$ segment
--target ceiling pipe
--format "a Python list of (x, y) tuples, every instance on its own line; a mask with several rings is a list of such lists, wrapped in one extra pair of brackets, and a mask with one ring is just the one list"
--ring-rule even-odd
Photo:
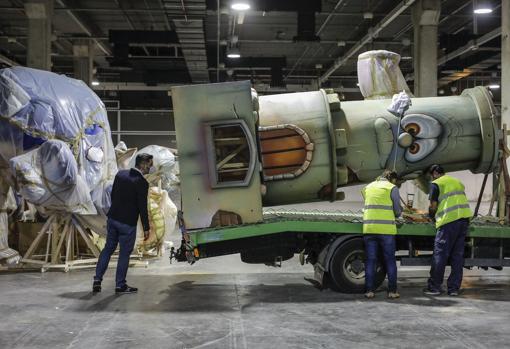
[(442, 65), (451, 60), (473, 50), (473, 48), (477, 47), (486, 43), (500, 36), (501, 36), (501, 27), (498, 27), (490, 32), (485, 34), (479, 38), (471, 40), (465, 45), (455, 50), (450, 53), (446, 54), (438, 59), (438, 66)]
[(342, 66), (353, 56), (365, 45), (370, 42), (386, 27), (393, 22), (396, 18), (413, 4), (416, 0), (405, 0), (400, 3), (391, 11), (373, 28), (369, 28), (368, 33), (341, 57), (337, 58), (334, 63), (324, 74), (319, 77), (319, 84), (323, 84), (326, 80), (327, 82), (329, 76), (333, 74), (336, 70)]
[[(72, 19), (82, 30), (87, 36), (91, 37), (94, 35), (93, 34), (89, 28), (70, 10), (65, 11)], [(111, 53), (110, 49), (96, 39), (92, 39), (95, 44), (107, 55), (111, 55)], [(63, 0), (56, 0), (57, 4), (62, 7), (66, 7), (66, 5)]]
[[(118, 7), (118, 8), (122, 10), (123, 15), (131, 29), (134, 30), (136, 29), (128, 14), (125, 12), (123, 7), (119, 0), (114, 0), (114, 1)], [(142, 47), (144, 51), (147, 56), (150, 56), (150, 54), (148, 50), (145, 46), (142, 45)]]
[(16, 62), (1, 54), (0, 55), (0, 63), (2, 63), (9, 66), (17, 66), (20, 65)]
[[(332, 16), (343, 2), (345, 0), (338, 0), (337, 4), (335, 6), (324, 21), (320, 28), (319, 29), (316, 34), (316, 36), (320, 36), (319, 35), (326, 26)], [(284, 81), (292, 74), (302, 60), (305, 55), (307, 54), (310, 49), (310, 45), (307, 45), (305, 49), (290, 70), (288, 74), (284, 77)]]

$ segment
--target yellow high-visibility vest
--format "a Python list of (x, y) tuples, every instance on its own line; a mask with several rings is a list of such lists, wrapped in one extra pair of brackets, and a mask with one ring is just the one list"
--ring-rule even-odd
[(473, 216), (465, 192), (465, 188), (461, 181), (453, 177), (446, 175), (445, 174), (431, 183), (437, 184), (439, 188), (438, 208), (435, 215), (436, 223), (436, 229), (446, 224), (462, 218), (469, 218)]
[(363, 234), (382, 234), (395, 235), (397, 231), (395, 223), (395, 215), (393, 209), (393, 202), (391, 198), (391, 192), (395, 185), (387, 181), (379, 180), (371, 183), (362, 190), (365, 201), (363, 220)]

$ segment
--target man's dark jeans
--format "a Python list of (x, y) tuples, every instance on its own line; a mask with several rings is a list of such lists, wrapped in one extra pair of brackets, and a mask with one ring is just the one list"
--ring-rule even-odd
[(366, 258), (365, 269), (365, 282), (366, 292), (374, 292), (376, 268), (378, 259), (377, 257), (379, 246), (382, 249), (386, 271), (388, 276), (388, 292), (397, 292), (397, 270), (395, 252), (396, 247), (395, 236), (393, 235), (379, 234), (365, 234), (364, 237)]
[(110, 218), (108, 218), (107, 225), (107, 238), (105, 246), (100, 255), (96, 268), (96, 274), (94, 278), (95, 281), (102, 281), (104, 273), (106, 272), (111, 256), (117, 248), (117, 244), (119, 244), (119, 255), (116, 272), (116, 287), (120, 288), (126, 285), (126, 276), (129, 264), (129, 259), (134, 247), (136, 239), (136, 226), (131, 226), (117, 221)]
[(449, 258), (450, 260), (451, 272), (447, 282), (448, 292), (457, 292), (460, 288), (463, 276), (464, 252), (465, 240), (469, 224), (469, 219), (460, 219), (444, 225), (438, 228), (435, 239), (433, 255), (430, 273), (430, 277), (428, 280), (428, 289), (432, 291), (441, 291), (445, 270)]

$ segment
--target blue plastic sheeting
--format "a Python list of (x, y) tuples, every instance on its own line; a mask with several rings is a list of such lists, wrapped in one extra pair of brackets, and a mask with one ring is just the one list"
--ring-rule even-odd
[[(12, 185), (16, 180), (16, 173), (12, 171), (9, 165), (10, 160), (27, 152), (35, 147), (44, 147), (48, 140), (61, 140), (65, 146), (49, 147), (45, 154), (41, 148), (38, 156), (53, 164), (58, 164), (51, 176), (56, 182), (51, 181), (51, 186), (63, 178), (67, 178), (60, 185), (65, 186), (72, 182), (76, 184), (80, 182), (85, 183), (89, 197), (85, 203), (92, 200), (97, 208), (103, 212), (109, 208), (109, 193), (105, 192), (110, 187), (117, 168), (107, 115), (104, 105), (97, 95), (81, 81), (45, 71), (22, 67), (16, 67), (0, 70), (0, 174)], [(53, 200), (60, 201), (64, 200), (64, 205), (59, 204), (65, 211), (66, 195), (56, 196), (45, 203), (38, 202), (34, 204), (50, 207)], [(47, 173), (40, 172), (42, 165), (35, 163), (25, 165), (30, 166), (43, 178), (43, 183), (48, 182)], [(72, 199), (73, 204), (68, 208), (76, 213), (74, 206), (76, 200)], [(21, 159), (14, 159), (14, 163), (18, 164), (22, 163)], [(86, 210), (81, 209), (80, 213), (87, 213)]]

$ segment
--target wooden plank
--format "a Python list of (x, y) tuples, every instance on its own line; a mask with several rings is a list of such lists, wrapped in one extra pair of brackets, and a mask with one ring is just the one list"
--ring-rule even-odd
[(59, 262), (57, 247), (60, 239), (60, 231), (61, 223), (63, 223), (57, 219), (59, 218), (56, 218), (53, 223), (52, 225), (51, 244), (51, 263), (54, 264), (60, 263)]
[(69, 230), (70, 218), (67, 218), (64, 224), (63, 230), (62, 231), (57, 245), (56, 250), (52, 251), (54, 255), (56, 255), (55, 259), (61, 260), (60, 259), (60, 254), (62, 246), (66, 236), (69, 232)]
[(27, 251), (24, 256), (23, 259), (29, 259), (39, 245), (40, 242), (46, 232), (48, 228), (54, 218), (53, 216), (50, 216), (39, 232)]
[(71, 255), (71, 249), (72, 237), (74, 233), (74, 228), (71, 223), (69, 228), (69, 232), (66, 236), (67, 241), (66, 242), (66, 250), (65, 261), (66, 265), (71, 259), (69, 258), (71, 258), (70, 253)]
[(90, 238), (85, 232), (81, 226), (78, 221), (73, 218), (73, 224), (74, 222), (76, 228), (81, 235), (87, 245), (96, 258), (98, 258), (100, 253), (96, 246), (95, 246)]
[(262, 153), (274, 152), (278, 151), (282, 151), (290, 149), (305, 148), (306, 144), (304, 140), (300, 135), (296, 134), (296, 135), (278, 139), (261, 140), (261, 149)]

